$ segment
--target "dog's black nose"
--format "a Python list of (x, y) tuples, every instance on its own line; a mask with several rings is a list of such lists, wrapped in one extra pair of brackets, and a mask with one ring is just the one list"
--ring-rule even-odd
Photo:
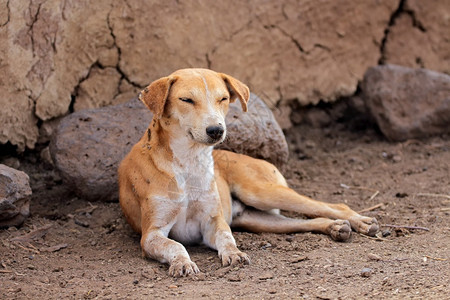
[(224, 132), (224, 128), (223, 127), (219, 125), (220, 126), (209, 126), (206, 128), (206, 132), (208, 136), (214, 140), (219, 140), (222, 136)]

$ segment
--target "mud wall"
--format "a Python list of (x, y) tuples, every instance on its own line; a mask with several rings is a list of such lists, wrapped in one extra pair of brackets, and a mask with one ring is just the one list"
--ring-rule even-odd
[(186, 1), (182, 0), (154, 1), (132, 0), (124, 1), (102, 0), (98, 1), (78, 0), (0, 0), (0, 144), (10, 142), (21, 150), (34, 147), (45, 124), (74, 111), (124, 102), (135, 96), (140, 89), (150, 82), (179, 68), (190, 67), (204, 67), (231, 74), (245, 82), (273, 108), (296, 100), (303, 105), (332, 101), (354, 93), (367, 68), (380, 63), (391, 63), (414, 67), (423, 67), (443, 72), (450, 73), (449, 1), (445, 0), (388, 0), (368, 1), (364, 0), (318, 1), (311, 0), (247, 1)]

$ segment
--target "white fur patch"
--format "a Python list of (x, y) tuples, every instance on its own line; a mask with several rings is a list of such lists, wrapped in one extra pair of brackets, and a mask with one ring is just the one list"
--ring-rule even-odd
[(180, 202), (181, 208), (175, 223), (170, 232), (171, 237), (184, 243), (197, 243), (202, 241), (202, 222), (209, 217), (209, 212), (217, 208), (218, 195), (216, 189), (212, 189), (214, 177), (214, 161), (212, 155), (213, 147), (201, 145), (194, 142), (187, 138), (180, 138), (172, 141), (171, 146), (174, 155), (174, 159), (172, 169), (175, 175), (175, 180), (181, 192), (180, 198), (175, 201)]

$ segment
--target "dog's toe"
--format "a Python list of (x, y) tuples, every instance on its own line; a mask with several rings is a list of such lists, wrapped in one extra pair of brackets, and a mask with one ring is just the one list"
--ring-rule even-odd
[(353, 229), (358, 232), (361, 233), (371, 236), (375, 236), (375, 235), (379, 230), (379, 228), (378, 221), (374, 218), (362, 216), (354, 216), (356, 217), (351, 217), (349, 220)]
[(330, 235), (334, 240), (339, 241), (346, 241), (350, 238), (351, 234), (351, 226), (348, 220), (336, 220), (331, 224), (330, 229)]
[(169, 268), (169, 275), (173, 277), (183, 277), (199, 273), (199, 269), (195, 263), (187, 259), (183, 259), (185, 260), (179, 260), (172, 262)]
[(238, 250), (237, 252), (222, 254), (222, 265), (225, 266), (235, 266), (241, 264), (250, 264), (250, 260), (247, 254), (242, 252)]

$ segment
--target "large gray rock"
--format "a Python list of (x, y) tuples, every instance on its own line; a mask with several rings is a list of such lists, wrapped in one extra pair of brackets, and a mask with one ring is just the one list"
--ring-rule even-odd
[(382, 132), (391, 141), (403, 141), (409, 139), (424, 137), (436, 134), (450, 132), (450, 76), (425, 69), (414, 69), (392, 65), (385, 65), (371, 68), (366, 72), (362, 85), (363, 96), (370, 111)]
[(29, 209), (30, 197), (32, 193), (29, 183), (29, 178), (27, 174), (21, 171), (16, 170), (0, 163), (0, 227), (20, 226), (29, 215)]
[[(151, 112), (139, 101), (135, 99), (127, 103), (96, 109), (77, 112), (65, 117), (61, 122), (50, 144), (50, 150), (52, 158), (64, 181), (71, 186), (80, 197), (91, 200), (114, 201), (118, 199), (117, 171), (119, 163), (141, 137), (147, 128), (152, 116)], [(243, 113), (239, 103), (232, 103), (227, 118), (227, 139), (219, 148), (231, 150), (267, 160), (279, 166), (286, 162), (288, 157), (288, 148), (283, 134), (272, 113), (262, 100), (252, 94), (248, 106), (248, 113)]]

